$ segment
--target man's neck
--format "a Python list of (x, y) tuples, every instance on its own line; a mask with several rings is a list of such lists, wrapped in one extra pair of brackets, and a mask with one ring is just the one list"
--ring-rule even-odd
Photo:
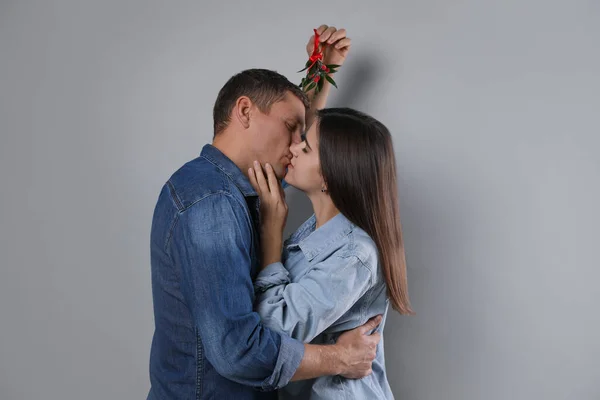
[(214, 138), (212, 145), (220, 151), (234, 163), (242, 172), (246, 176), (248, 176), (247, 170), (251, 165), (251, 161), (247, 160), (247, 148), (246, 151), (239, 145), (239, 141), (234, 140), (234, 136), (223, 132)]

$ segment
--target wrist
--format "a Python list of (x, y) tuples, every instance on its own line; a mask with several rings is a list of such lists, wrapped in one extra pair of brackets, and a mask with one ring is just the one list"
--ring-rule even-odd
[(282, 240), (281, 236), (262, 235), (261, 237), (262, 247), (261, 245), (263, 260), (263, 268), (273, 263), (281, 261), (282, 245)]
[(262, 267), (263, 269), (270, 265), (281, 261), (281, 257), (277, 257), (273, 255), (268, 255), (270, 256), (264, 256), (263, 258)]
[(341, 345), (337, 344), (332, 345), (328, 346), (332, 352), (332, 356), (333, 364), (332, 362), (333, 370), (333, 375), (342, 375), (346, 373), (348, 364), (347, 359), (347, 352), (345, 348)]
[(262, 230), (261, 234), (261, 238), (262, 248), (265, 250), (276, 249), (279, 251), (281, 250), (283, 243), (283, 232), (275, 232), (272, 230)]

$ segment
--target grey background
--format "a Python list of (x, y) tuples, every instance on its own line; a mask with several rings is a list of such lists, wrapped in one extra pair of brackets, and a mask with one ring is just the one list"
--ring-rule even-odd
[[(179, 165), (196, 156), (211, 137), (211, 109), (218, 90), (231, 75), (250, 66), (275, 69), (297, 82), (305, 59), (304, 46), (313, 28), (323, 23), (347, 28), (354, 45), (349, 58), (337, 79), (341, 89), (334, 92), (330, 104), (356, 107), (382, 120), (393, 132), (398, 163), (402, 218), (407, 250), (411, 296), (417, 316), (409, 318), (391, 314), (385, 334), (388, 374), (396, 398), (409, 400), (600, 399), (600, 343), (598, 235), (600, 194), (600, 4), (595, 0), (533, 1), (422, 0), (418, 1), (227, 2), (107, 1), (0, 1), (0, 173), (2, 188), (0, 215), (0, 399), (142, 399), (147, 394), (149, 348), (153, 328), (148, 243), (151, 213), (162, 184)], [(289, 232), (310, 212), (302, 195), (291, 190)]]

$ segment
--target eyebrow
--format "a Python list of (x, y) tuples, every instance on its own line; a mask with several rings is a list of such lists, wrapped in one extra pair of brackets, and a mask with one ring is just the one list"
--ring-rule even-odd
[(295, 118), (290, 118), (286, 119), (286, 123), (287, 123), (291, 124), (297, 128), (298, 127), (300, 127), (302, 132), (304, 129), (304, 121), (299, 117)]

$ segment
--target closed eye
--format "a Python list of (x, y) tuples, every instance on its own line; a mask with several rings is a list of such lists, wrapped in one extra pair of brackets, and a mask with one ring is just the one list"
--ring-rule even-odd
[(306, 134), (304, 133), (302, 134), (301, 135), (301, 141), (304, 142), (305, 146), (302, 149), (302, 150), (304, 153), (308, 153), (307, 147), (308, 148), (310, 148), (310, 146), (309, 146), (306, 138)]
[(294, 125), (286, 124), (287, 127), (290, 132), (291, 133), (295, 132), (297, 128), (297, 125)]

